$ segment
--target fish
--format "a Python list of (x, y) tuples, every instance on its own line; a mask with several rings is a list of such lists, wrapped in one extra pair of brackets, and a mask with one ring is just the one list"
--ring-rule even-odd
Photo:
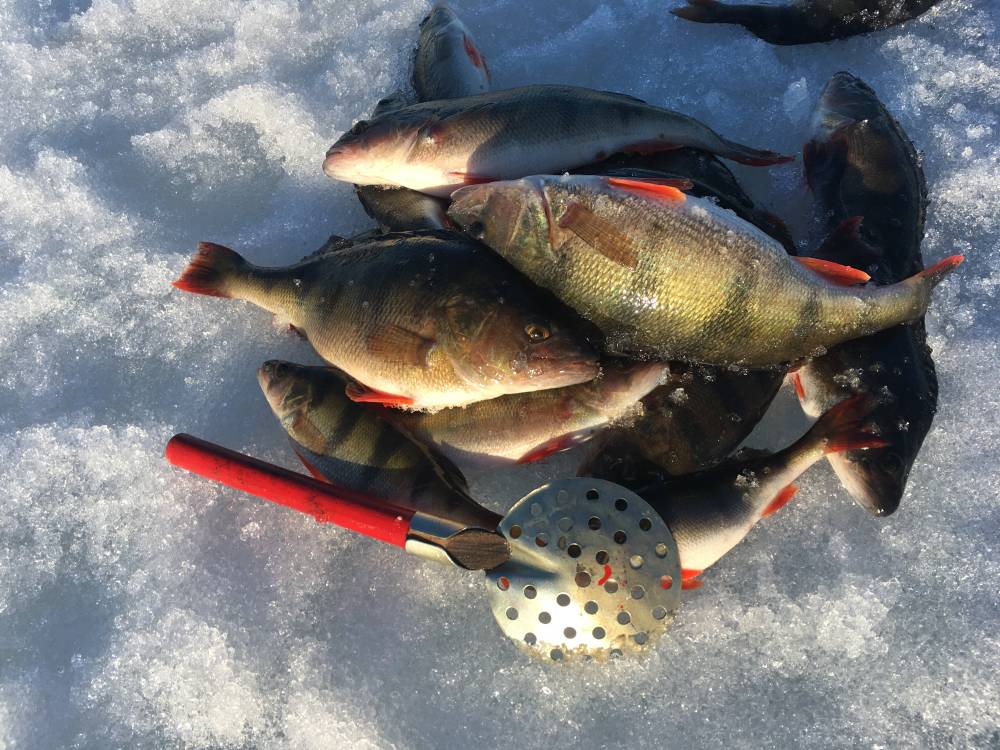
[(459, 406), (501, 395), (577, 384), (595, 378), (600, 366), (579, 320), (489, 251), (458, 233), (414, 232), (387, 235), (332, 251), (327, 248), (288, 267), (268, 268), (253, 265), (230, 248), (205, 242), (173, 286), (188, 292), (246, 300), (285, 319), (306, 337), (321, 358), (354, 378), (347, 391), (354, 400), (422, 410)]
[(583, 443), (612, 423), (628, 420), (640, 411), (639, 400), (656, 387), (668, 366), (658, 362), (632, 362), (610, 360), (603, 363), (600, 376), (590, 382), (562, 388), (503, 396), (457, 409), (445, 409), (432, 414), (394, 411), (383, 416), (414, 440), (447, 457), (451, 462), (468, 471), (487, 471), (513, 465), (533, 462)]
[(577, 471), (579, 476), (592, 476), (628, 486), (640, 481), (688, 474), (713, 466), (729, 456), (761, 420), (780, 388), (785, 376), (782, 371), (760, 370), (732, 370), (671, 362), (667, 380), (642, 399), (642, 413), (632, 422), (603, 432), (592, 441), (587, 455)]
[(367, 214), (378, 223), (383, 232), (396, 232), (425, 229), (429, 230), (453, 228), (446, 214), (447, 201), (406, 188), (371, 185), (355, 185), (355, 193)]
[(348, 489), (369, 494), (401, 506), (485, 529), (495, 528), (500, 516), (484, 508), (469, 496), (464, 476), (442, 456), (433, 456), (415, 444), (370, 409), (347, 398), (344, 392), (346, 381), (331, 368), (308, 366), (277, 360), (268, 360), (257, 370), (258, 382), (273, 412), (287, 433), (296, 455), (316, 478)]
[(789, 3), (769, 5), (724, 3), (717, 0), (687, 0), (688, 4), (671, 10), (672, 14), (687, 20), (702, 23), (721, 23), (741, 25), (763, 40), (776, 45), (793, 45), (832, 41), (887, 28), (920, 16), (940, 0), (795, 0)]
[[(821, 95), (813, 120), (811, 139), (804, 148), (805, 170), (817, 211), (830, 234), (852, 234), (860, 240), (845, 247), (826, 244), (814, 251), (815, 257), (864, 267), (878, 284), (890, 284), (923, 268), (920, 246), (923, 237), (927, 199), (926, 182), (912, 143), (869, 86), (847, 72), (833, 75)], [(876, 516), (887, 516), (898, 510), (911, 470), (937, 409), (938, 385), (923, 319), (833, 347), (827, 354), (803, 365), (792, 376), (805, 412), (813, 417), (852, 395), (867, 394), (878, 402), (869, 418), (887, 445), (875, 450), (844, 452), (827, 457), (847, 490), (860, 505)]]
[(402, 107), (355, 125), (328, 150), (323, 169), (329, 177), (359, 184), (396, 185), (443, 197), (464, 185), (515, 178), (543, 172), (561, 172), (621, 152), (655, 152), (686, 146), (702, 149), (745, 164), (766, 165), (782, 163), (793, 159), (770, 151), (752, 148), (727, 140), (697, 120), (626, 95), (563, 85), (532, 85), (459, 98), (424, 102)]
[(471, 33), (454, 12), (447, 5), (437, 4), (420, 23), (420, 34), (413, 61), (412, 84), (419, 101), (426, 101), (457, 98), (484, 93), (490, 90), (490, 74), (485, 58), (478, 48)]
[(929, 304), (932, 289), (964, 259), (954, 255), (892, 286), (850, 286), (869, 279), (865, 272), (825, 261), (789, 257), (780, 244), (758, 228), (707, 199), (686, 195), (674, 185), (607, 177), (538, 175), (526, 178), (467, 187), (455, 192), (448, 214), (453, 221), (596, 326), (606, 337), (608, 351), (702, 364), (754, 368), (782, 366), (815, 357), (833, 345), (922, 317)]
[[(490, 79), (485, 60), (468, 30), (452, 10), (444, 5), (438, 5), (421, 21), (419, 42), (414, 52), (412, 83), (419, 101), (466, 97), (490, 90)], [(447, 201), (403, 187), (386, 187), (378, 185), (355, 185), (355, 192), (366, 212), (386, 232), (422, 229), (447, 229), (451, 226), (446, 215)], [(383, 99), (371, 115), (375, 117), (404, 106), (400, 96)]]
[(870, 405), (866, 397), (855, 397), (836, 405), (819, 419), (799, 440), (782, 450), (769, 455), (744, 461), (727, 462), (704, 472), (630, 487), (648, 502), (667, 524), (677, 546), (680, 561), (683, 587), (689, 589), (701, 586), (700, 575), (740, 542), (762, 518), (772, 515), (792, 499), (798, 488), (794, 483), (804, 472), (825, 455), (880, 446), (883, 441), (866, 431), (866, 416)]

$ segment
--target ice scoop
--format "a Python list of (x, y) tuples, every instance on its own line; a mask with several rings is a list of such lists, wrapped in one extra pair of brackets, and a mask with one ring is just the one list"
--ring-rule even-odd
[(501, 630), (525, 650), (554, 661), (609, 657), (644, 650), (666, 631), (680, 605), (681, 575), (677, 546), (666, 524), (647, 502), (631, 491), (610, 482), (589, 478), (561, 479), (546, 483), (519, 500), (492, 528), (477, 528), (333, 485), (236, 452), (189, 435), (179, 433), (168, 442), (165, 453), (168, 462), (202, 476), (362, 534), (418, 555), (472, 570), (484, 570), (490, 606)]

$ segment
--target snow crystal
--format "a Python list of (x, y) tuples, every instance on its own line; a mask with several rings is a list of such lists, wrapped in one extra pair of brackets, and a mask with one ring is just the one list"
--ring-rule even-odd
[[(925, 259), (965, 252), (969, 261), (939, 288), (927, 324), (940, 379), (940, 408), (897, 515), (877, 520), (853, 504), (825, 463), (809, 471), (795, 500), (705, 574), (705, 587), (688, 594), (674, 626), (646, 659), (559, 667), (530, 661), (500, 635), (489, 613), (480, 576), (433, 565), (175, 471), (161, 457), (169, 435), (184, 430), (289, 466), (293, 457), (255, 382), (255, 367), (272, 357), (315, 363), (309, 347), (249, 305), (182, 294), (169, 286), (200, 239), (221, 242), (262, 263), (288, 263), (317, 248), (330, 233), (349, 234), (371, 226), (348, 185), (331, 182), (319, 170), (325, 148), (384, 95), (408, 87), (408, 60), (426, 1), (392, 0), (244, 3), (233, 0), (66, 0), (0, 4), (0, 313), (0, 469), (4, 490), (0, 534), (0, 748), (439, 747), (583, 746), (674, 747), (995, 747), (1000, 744), (1000, 645), (997, 602), (1000, 396), (994, 384), (1000, 353), (1000, 207), (995, 190), (1000, 176), (1000, 3), (945, 0), (922, 18), (877, 34), (809, 48), (770, 47), (737, 27), (695, 25), (673, 18), (662, 1), (536, 3), (469, 0), (456, 6), (488, 60), (498, 87), (549, 81), (621, 91), (686, 112), (738, 141), (795, 154), (806, 139), (810, 108), (831, 73), (848, 68), (873, 86), (921, 150), (930, 193)], [(798, 242), (809, 242), (816, 226), (799, 164), (769, 169), (733, 168), (757, 200), (786, 219)], [(478, 479), (473, 491), (498, 511), (546, 479), (572, 474), (578, 456), (563, 454), (543, 464)], [(806, 423), (787, 386), (749, 443), (780, 446), (796, 438)]]

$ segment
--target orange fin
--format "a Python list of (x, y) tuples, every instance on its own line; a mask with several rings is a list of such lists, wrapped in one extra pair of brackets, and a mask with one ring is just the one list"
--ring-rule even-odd
[(463, 37), (463, 46), (468, 57), (475, 67), (483, 69), (485, 72), (485, 62), (482, 56), (469, 36), (466, 33)]
[(517, 464), (524, 464), (533, 462), (544, 458), (561, 451), (567, 450), (586, 441), (590, 437), (590, 433), (579, 434), (570, 433), (552, 439), (538, 446), (527, 453), (517, 460)]
[(367, 351), (372, 355), (383, 361), (419, 366), (426, 366), (429, 353), (435, 343), (434, 339), (427, 338), (419, 334), (396, 325), (386, 324), (377, 328), (369, 334), (366, 340)]
[(315, 479), (329, 483), (329, 480), (320, 472), (318, 468), (307, 459), (302, 453), (297, 450), (294, 451), (304, 466)]
[(913, 278), (929, 279), (935, 286), (946, 275), (964, 261), (964, 255), (952, 255), (936, 263), (930, 267), (915, 274)]
[(799, 489), (796, 485), (790, 484), (781, 490), (773, 501), (766, 507), (762, 513), (762, 517), (766, 517), (771, 515), (782, 508), (792, 499)]
[(689, 180), (683, 179), (664, 179), (646, 180), (623, 178), (609, 177), (606, 182), (610, 185), (660, 199), (667, 202), (682, 202), (687, 199), (682, 190), (690, 189), (694, 184)]
[(703, 586), (703, 582), (697, 578), (703, 571), (701, 570), (697, 570), (681, 569), (682, 577), (681, 590), (694, 590)]
[(566, 212), (558, 222), (559, 226), (570, 231), (599, 253), (619, 265), (632, 269), (636, 268), (638, 260), (638, 253), (627, 236), (610, 223), (599, 217), (589, 209), (576, 202), (571, 202)]
[(867, 243), (860, 235), (860, 228), (863, 220), (862, 216), (854, 216), (843, 220), (829, 234), (814, 254), (821, 258), (834, 258), (845, 261), (847, 265), (869, 265), (880, 260), (884, 254), (881, 249)]
[(447, 174), (452, 177), (456, 178), (466, 185), (482, 184), (496, 181), (496, 178), (484, 175), (475, 174), (462, 171), (451, 171)]
[(239, 271), (245, 269), (248, 264), (238, 253), (226, 247), (213, 243), (203, 242), (198, 244), (198, 251), (178, 279), (172, 282), (173, 286), (184, 291), (204, 295), (222, 297), (231, 297), (230, 293), (225, 289), (226, 283), (230, 276)]
[(858, 395), (845, 400), (833, 406), (822, 415), (811, 430), (816, 430), (825, 440), (824, 452), (828, 454), (850, 450), (883, 447), (889, 443), (872, 434), (867, 427), (866, 419), (876, 405), (875, 401), (867, 395)]
[(351, 382), (345, 388), (345, 393), (349, 399), (357, 403), (375, 403), (390, 406), (408, 406), (413, 404), (414, 400), (410, 397), (390, 394), (375, 390), (361, 384)]
[(830, 261), (805, 257), (793, 257), (792, 259), (820, 276), (830, 283), (842, 286), (850, 286), (855, 284), (867, 282), (872, 277), (864, 271)]
[(800, 373), (796, 370), (790, 374), (790, 378), (795, 390), (796, 394), (800, 401), (805, 401), (806, 396)]

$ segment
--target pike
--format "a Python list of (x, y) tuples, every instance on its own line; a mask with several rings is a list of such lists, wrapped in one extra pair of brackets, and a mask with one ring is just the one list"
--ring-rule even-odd
[(560, 172), (622, 152), (656, 152), (685, 146), (701, 149), (745, 164), (766, 165), (781, 163), (792, 159), (769, 151), (751, 148), (728, 140), (696, 120), (676, 112), (654, 106), (630, 96), (569, 86), (534, 85), (454, 99), (424, 102), (394, 109), (354, 126), (329, 149), (323, 168), (330, 177), (359, 184), (396, 185), (443, 197), (462, 185), (521, 177), (542, 172)]
[(891, 287), (850, 287), (869, 278), (866, 273), (834, 263), (789, 257), (782, 246), (762, 231), (709, 200), (686, 195), (675, 186), (618, 178), (542, 175), (469, 187), (455, 192), (449, 217), (603, 331), (609, 350), (704, 364), (758, 368), (803, 361), (834, 345), (921, 317), (928, 307), (932, 290), (963, 258), (955, 255)]
[(309, 340), (319, 355), (357, 381), (347, 388), (352, 400), (428, 410), (461, 405), (509, 393), (572, 385), (594, 379), (600, 368), (574, 316), (549, 299), (498, 258), (460, 234), (441, 232), (388, 234), (335, 250), (326, 248), (294, 265), (270, 269), (250, 264), (235, 251), (205, 242), (174, 286), (193, 293), (242, 299), (283, 317)]

